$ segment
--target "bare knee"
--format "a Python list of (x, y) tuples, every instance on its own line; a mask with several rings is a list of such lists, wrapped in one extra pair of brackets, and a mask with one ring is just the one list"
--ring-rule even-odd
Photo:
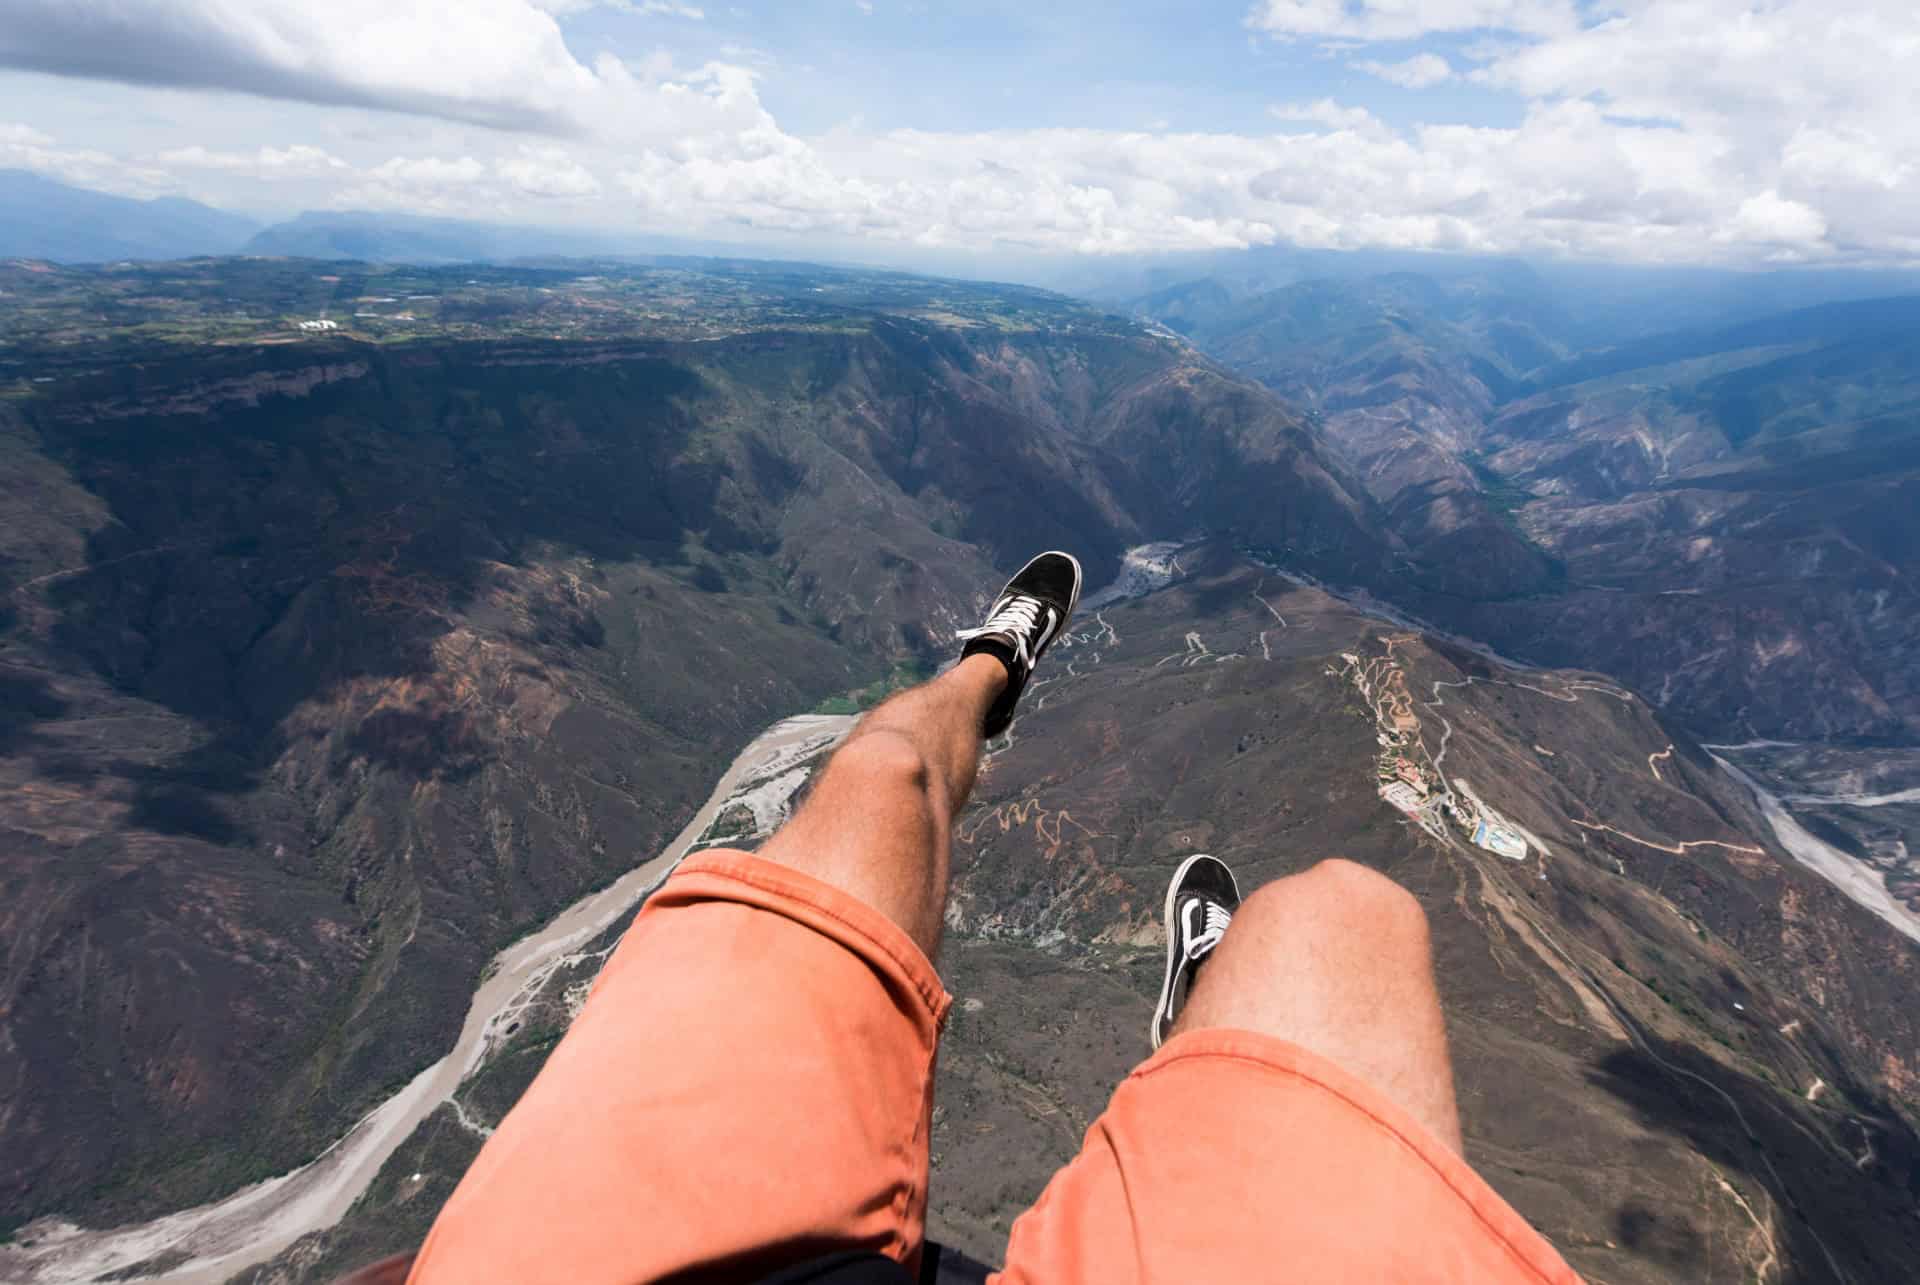
[(854, 896), (902, 927), (931, 959), (937, 953), (947, 884), (946, 807), (938, 775), (910, 737), (884, 726), (858, 730), (832, 757), (804, 805), (758, 852), (762, 858), (786, 863)]
[(1248, 897), (1234, 919), (1256, 927), (1270, 925), (1279, 933), (1297, 936), (1303, 929), (1367, 951), (1389, 950), (1416, 953), (1423, 958), (1429, 953), (1429, 931), (1425, 911), (1411, 893), (1387, 876), (1355, 862), (1339, 858), (1322, 861), (1307, 871), (1265, 885)]
[(1317, 895), (1333, 899), (1340, 905), (1390, 926), (1426, 932), (1426, 913), (1413, 895), (1391, 878), (1371, 868), (1344, 858), (1332, 858), (1318, 863), (1302, 876), (1314, 886)]
[(926, 757), (911, 738), (895, 730), (882, 727), (860, 730), (835, 753), (827, 773), (837, 786), (880, 791), (908, 790), (924, 795), (932, 788), (932, 772)]
[(1332, 860), (1260, 888), (1242, 903), (1218, 951), (1202, 972), (1175, 1029), (1181, 1031), (1220, 1027), (1255, 1030), (1309, 1049), (1369, 1083), (1408, 1110), (1457, 1151), (1459, 1134), (1442, 1010), (1435, 983), (1427, 916), (1415, 897), (1392, 880), (1355, 862)]

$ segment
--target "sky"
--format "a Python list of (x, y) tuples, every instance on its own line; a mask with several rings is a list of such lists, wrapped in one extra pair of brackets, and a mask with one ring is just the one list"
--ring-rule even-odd
[(0, 164), (127, 196), (181, 195), (270, 219), (305, 210), (373, 210), (715, 240), (778, 251), (1017, 254), (1084, 258), (1269, 246), (1407, 249), (1660, 264), (1920, 264), (1920, 29), (1907, 0), (1234, 0), (1228, 2), (816, 0), (0, 0)]

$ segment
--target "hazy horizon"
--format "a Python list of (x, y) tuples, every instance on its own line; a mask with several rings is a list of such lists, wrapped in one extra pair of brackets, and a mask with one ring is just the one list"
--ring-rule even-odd
[(1153, 8), (823, 0), (786, 6), (655, 0), (475, 0), (451, 23), (427, 0), (347, 0), (322, 8), (265, 0), (243, 15), (209, 0), (20, 0), (0, 41), (0, 165), (123, 196), (179, 195), (269, 221), (304, 211), (360, 210), (708, 243), (757, 254), (916, 265), (1038, 264), (1257, 249), (1429, 251), (1556, 261), (1740, 268), (1919, 264), (1920, 242), (1907, 217), (1920, 183), (1920, 93), (1904, 70), (1917, 38), (1893, 4), (1666, 5), (1539, 0), (1237, 0), (1169, 14)]

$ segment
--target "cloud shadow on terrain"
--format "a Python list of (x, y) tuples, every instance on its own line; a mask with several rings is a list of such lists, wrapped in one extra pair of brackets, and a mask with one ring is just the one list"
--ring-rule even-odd
[(0, 664), (0, 754), (13, 752), (33, 738), (33, 724), (60, 717), (69, 707), (69, 703), (55, 693), (48, 677)]
[(1638, 1197), (1626, 1201), (1615, 1214), (1615, 1231), (1621, 1244), (1639, 1256), (1650, 1259), (1680, 1274), (1679, 1279), (1698, 1279), (1707, 1251), (1707, 1243), (1692, 1219), (1681, 1213), (1659, 1211)]
[[(1637, 1048), (1615, 1052), (1602, 1061), (1590, 1081), (1631, 1107), (1645, 1127), (1682, 1138), (1710, 1162), (1760, 1188), (1785, 1212), (1775, 1230), (1781, 1249), (1784, 1285), (1835, 1281), (1834, 1262), (1852, 1279), (1892, 1279), (1902, 1274), (1920, 1250), (1911, 1212), (1920, 1187), (1920, 1136), (1856, 1082), (1836, 1087), (1835, 1100), (1876, 1121), (1873, 1160), (1865, 1167), (1879, 1180), (1866, 1198), (1857, 1174), (1843, 1174), (1842, 1168), (1862, 1169), (1837, 1135), (1846, 1127), (1786, 1102), (1780, 1088), (1732, 1070), (1695, 1049), (1650, 1037), (1653, 1053)], [(1691, 1279), (1696, 1277), (1708, 1248), (1698, 1227), (1635, 1196), (1623, 1203), (1614, 1220), (1623, 1245)], [(1722, 1089), (1738, 1111), (1696, 1079), (1695, 1075)]]

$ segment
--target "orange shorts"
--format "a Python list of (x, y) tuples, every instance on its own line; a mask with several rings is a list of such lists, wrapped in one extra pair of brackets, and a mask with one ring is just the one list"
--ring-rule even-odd
[[(419, 1283), (646, 1282), (673, 1275), (748, 1281), (798, 1261), (855, 1248), (917, 1261), (926, 1207), (936, 1041), (951, 1001), (926, 956), (880, 912), (794, 869), (728, 850), (691, 858), (649, 901), (604, 969), (582, 1012), (533, 1085), (485, 1146), (435, 1224), (408, 1280)], [(1014, 1225), (1001, 1282), (1349, 1281), (1574, 1282), (1562, 1259), (1463, 1162), (1400, 1109), (1326, 1060), (1271, 1037), (1220, 1028), (1173, 1038), (1122, 1082), (1076, 1157)]]

